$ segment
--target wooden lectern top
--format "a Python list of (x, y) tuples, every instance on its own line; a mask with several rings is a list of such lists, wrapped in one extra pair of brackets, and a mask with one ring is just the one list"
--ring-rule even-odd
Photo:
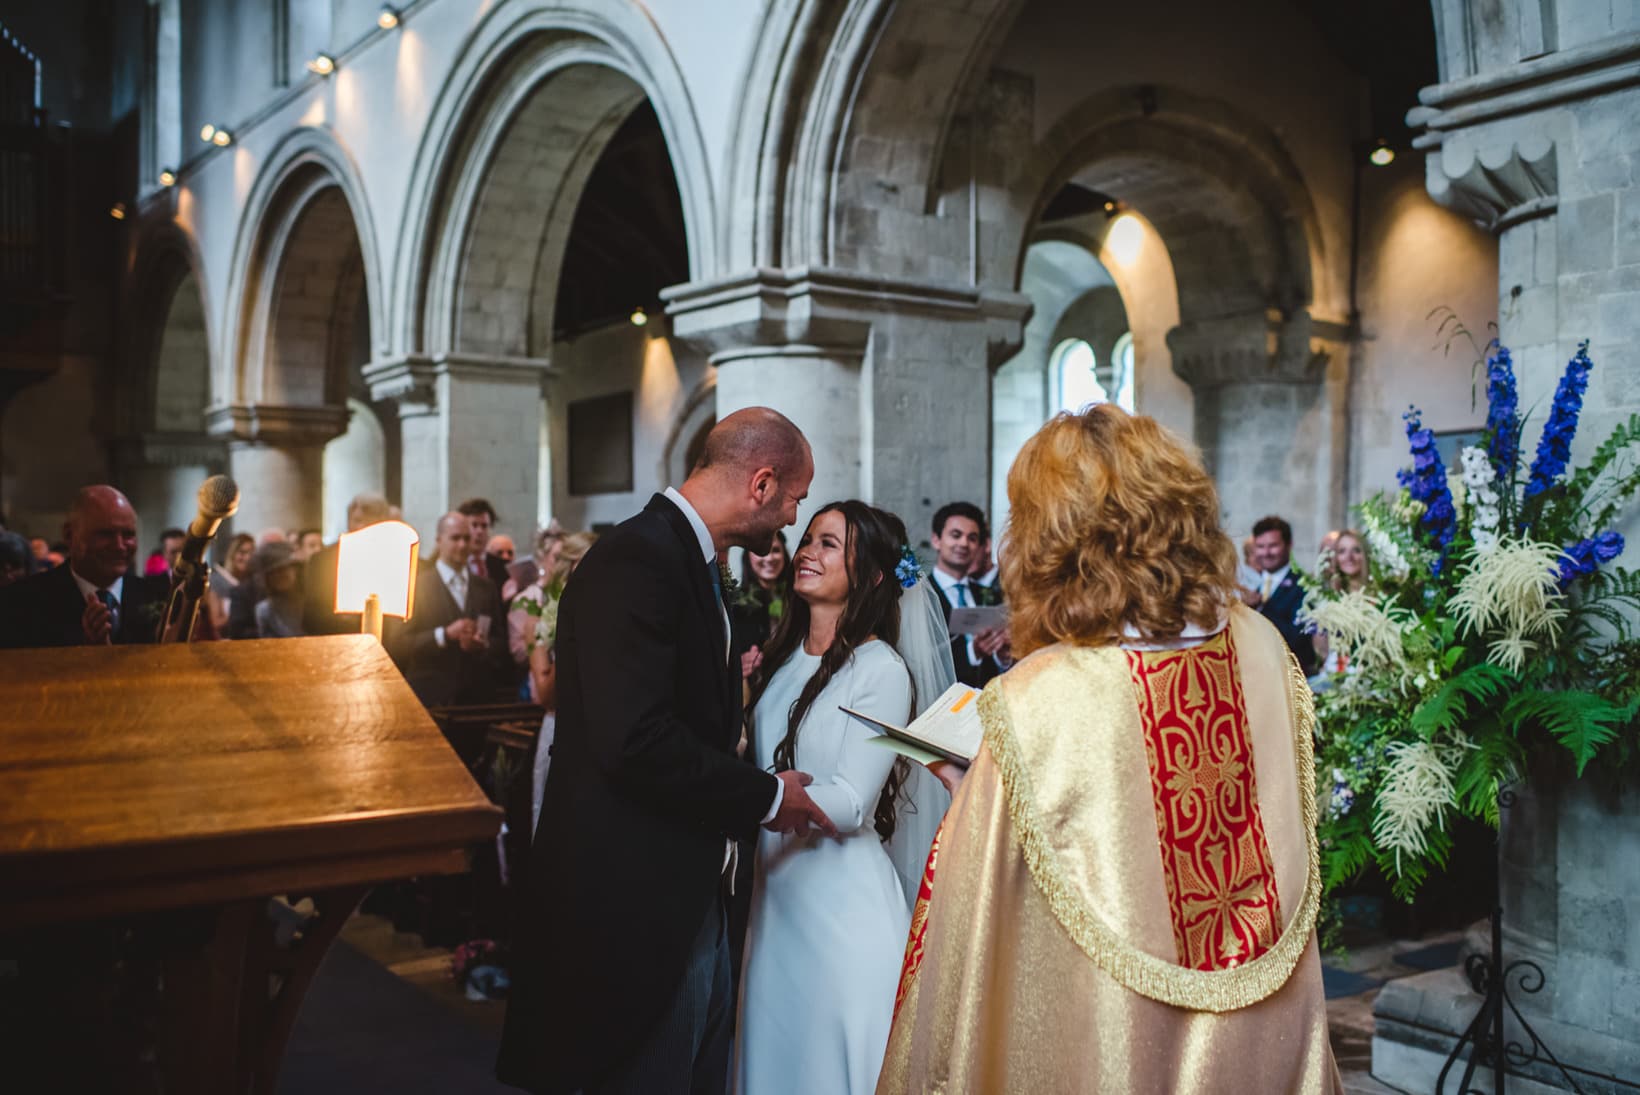
[(151, 646), (116, 646), (7, 651), (0, 674), (0, 930), (62, 920), (75, 920), (462, 870), (468, 846), (495, 836), (500, 816), (466, 771), (380, 645), (366, 635)]

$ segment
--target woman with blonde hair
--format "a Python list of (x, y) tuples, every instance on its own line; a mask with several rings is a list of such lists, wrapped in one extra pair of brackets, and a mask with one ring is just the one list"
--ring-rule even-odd
[[(1320, 561), (1320, 574), (1327, 587), (1336, 592), (1351, 593), (1364, 590), (1368, 584), (1370, 571), (1365, 540), (1355, 529), (1346, 529), (1337, 533), (1332, 544), (1323, 550)], [(1331, 649), (1326, 632), (1317, 632), (1314, 642), (1319, 669), (1312, 681), (1317, 691), (1330, 686), (1331, 678), (1349, 668), (1344, 651)]]
[(929, 857), (905, 959), (879, 1091), (1340, 1092), (1329, 1043), (1314, 923), (1320, 894), (1309, 689), (1277, 631), (1236, 597), (1234, 545), (1219, 528), (1217, 492), (1196, 457), (1153, 421), (1104, 404), (1055, 418), (1026, 443), (1009, 474), (1010, 547), (1001, 568), (1017, 665), (987, 687), (979, 702), (985, 744), (961, 783)]

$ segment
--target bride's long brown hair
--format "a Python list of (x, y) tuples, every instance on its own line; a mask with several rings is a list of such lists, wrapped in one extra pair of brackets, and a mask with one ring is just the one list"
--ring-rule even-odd
[[(788, 712), (786, 733), (774, 750), (776, 772), (794, 769), (799, 726), (821, 692), (849, 660), (859, 646), (873, 636), (895, 647), (899, 641), (901, 587), (894, 573), (906, 535), (904, 524), (893, 514), (855, 499), (830, 503), (816, 513), (812, 521), (828, 511), (841, 514), (847, 527), (844, 552), (849, 578), (848, 597), (832, 643), (822, 655), (820, 664)], [(744, 712), (749, 739), (752, 733), (755, 710), (772, 677), (807, 637), (810, 620), (809, 604), (800, 596), (792, 597), (765, 649), (762, 663), (750, 681), (750, 700)], [(874, 810), (874, 828), (884, 842), (891, 837), (896, 825), (895, 803), (908, 772), (905, 761), (897, 760)], [(796, 551), (788, 565), (795, 570)]]

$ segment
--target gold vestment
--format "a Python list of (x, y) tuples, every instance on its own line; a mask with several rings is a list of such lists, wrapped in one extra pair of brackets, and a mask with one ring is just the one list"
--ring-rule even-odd
[(986, 740), (946, 817), (930, 858), (915, 918), (878, 1094), (947, 1092), (1276, 1093), (1342, 1091), (1329, 1043), (1315, 925), (1320, 889), (1310, 691), (1275, 628), (1238, 604), (1225, 631), (1194, 648), (1152, 652), (1058, 645), (1036, 652), (989, 686), (980, 700)]

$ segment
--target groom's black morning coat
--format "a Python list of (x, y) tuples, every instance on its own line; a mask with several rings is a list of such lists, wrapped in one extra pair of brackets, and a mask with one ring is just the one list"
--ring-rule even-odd
[(536, 1092), (572, 1091), (592, 1081), (630, 1050), (678, 991), (692, 944), (708, 915), (716, 915), (726, 836), (751, 837), (773, 801), (776, 781), (736, 756), (742, 710), (740, 667), (725, 662), (723, 622), (700, 545), (686, 517), (672, 502), (657, 494), (640, 513), (600, 539), (580, 563), (564, 594), (558, 618), (556, 734), (518, 930), (519, 952), (498, 1068), (500, 1079)]

